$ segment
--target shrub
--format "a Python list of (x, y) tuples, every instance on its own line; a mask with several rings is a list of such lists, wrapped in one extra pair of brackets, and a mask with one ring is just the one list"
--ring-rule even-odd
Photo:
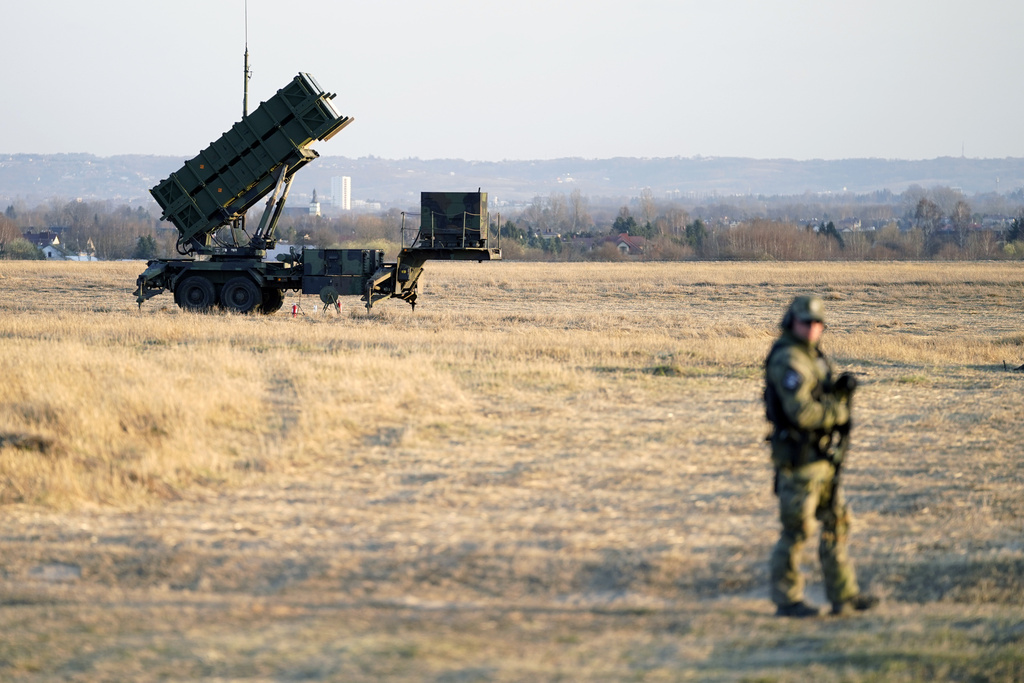
[(43, 254), (34, 244), (23, 238), (17, 238), (6, 244), (0, 252), (0, 257), (11, 260), (40, 260), (44, 258)]

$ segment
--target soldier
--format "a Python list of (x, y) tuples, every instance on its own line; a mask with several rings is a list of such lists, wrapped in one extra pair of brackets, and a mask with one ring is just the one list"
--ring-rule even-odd
[(822, 525), (819, 549), (827, 596), (836, 615), (868, 610), (878, 604), (878, 598), (861, 594), (847, 550), (848, 511), (837, 481), (850, 426), (850, 399), (857, 384), (853, 374), (845, 373), (833, 382), (833, 368), (818, 346), (824, 330), (824, 303), (817, 296), (798, 296), (793, 300), (782, 321), (782, 333), (765, 360), (765, 398), (767, 417), (774, 427), (770, 439), (782, 528), (781, 536), (771, 556), (771, 595), (779, 616), (794, 617), (818, 616), (820, 609), (803, 601), (804, 580), (798, 565), (804, 544), (813, 531), (815, 517)]

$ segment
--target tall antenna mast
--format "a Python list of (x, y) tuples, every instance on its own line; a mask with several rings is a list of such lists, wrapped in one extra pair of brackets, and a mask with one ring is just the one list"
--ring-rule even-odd
[(248, 86), (251, 73), (249, 66), (248, 38), (247, 23), (247, 0), (244, 1), (244, 19), (245, 41), (244, 64), (243, 102), (243, 118), (247, 117), (248, 109)]
[[(244, 0), (244, 38), (245, 44), (243, 74), (243, 109), (242, 114), (243, 120), (248, 117), (248, 87), (251, 74), (249, 66), (248, 39), (247, 0)], [(238, 231), (245, 233), (246, 216), (243, 212), (242, 216), (232, 223), (231, 235), (232, 243), (238, 247)]]

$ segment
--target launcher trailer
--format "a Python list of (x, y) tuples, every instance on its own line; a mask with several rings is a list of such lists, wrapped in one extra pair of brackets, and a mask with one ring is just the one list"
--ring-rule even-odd
[[(375, 301), (395, 297), (416, 305), (418, 281), (426, 260), (500, 260), (500, 248), (490, 246), (486, 192), (424, 192), (421, 196), (421, 224), (415, 238), (401, 250), (395, 262), (385, 262), (383, 250), (305, 248), (267, 261), (267, 251), (277, 246), (276, 230), (295, 172), (319, 156), (309, 145), (318, 140), (328, 140), (354, 120), (337, 112), (331, 101), (336, 95), (325, 92), (309, 73), (299, 73), (291, 82), (150, 191), (163, 211), (161, 218), (172, 223), (179, 233), (176, 245), (180, 258), (150, 260), (137, 281), (136, 299), (139, 304), (165, 291), (172, 292), (175, 302), (184, 310), (203, 311), (218, 307), (241, 313), (273, 313), (281, 308), (286, 290), (319, 295), (324, 304), (335, 302), (340, 295), (359, 295), (370, 309)], [(266, 197), (266, 205), (257, 227), (250, 233), (246, 228), (246, 212)]]

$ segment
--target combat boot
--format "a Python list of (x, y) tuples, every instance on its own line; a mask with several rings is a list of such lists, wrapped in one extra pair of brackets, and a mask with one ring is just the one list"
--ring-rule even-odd
[(831, 614), (835, 616), (847, 616), (857, 612), (863, 612), (874, 608), (880, 603), (880, 599), (874, 596), (868, 595), (858, 595), (850, 599), (840, 602), (836, 602), (832, 603), (832, 607)]
[(820, 616), (820, 609), (817, 607), (801, 601), (787, 605), (779, 605), (777, 609), (776, 616), (783, 617), (804, 618)]

